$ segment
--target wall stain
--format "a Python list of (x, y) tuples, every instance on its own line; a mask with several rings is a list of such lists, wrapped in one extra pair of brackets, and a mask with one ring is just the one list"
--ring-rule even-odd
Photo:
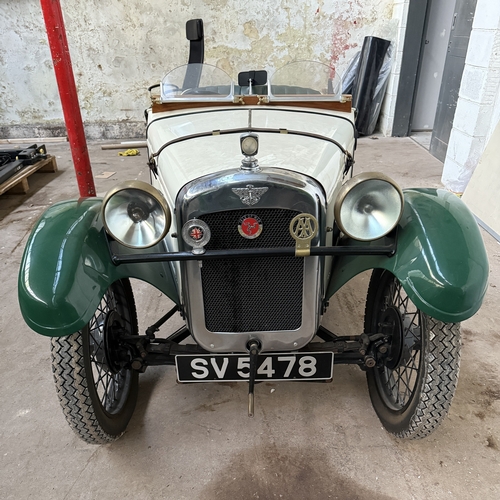
[(253, 40), (258, 40), (259, 38), (259, 32), (255, 25), (255, 22), (251, 21), (252, 22), (247, 22), (243, 24), (244, 32), (243, 30), (244, 35)]

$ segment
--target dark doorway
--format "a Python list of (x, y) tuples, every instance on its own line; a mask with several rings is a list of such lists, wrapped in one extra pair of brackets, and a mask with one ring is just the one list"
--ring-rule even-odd
[(440, 160), (444, 161), (453, 122), (471, 29), (473, 17), (477, 0), (410, 0), (398, 93), (396, 101), (393, 136), (419, 135), (418, 141)]
[(453, 22), (455, 10), (455, 0), (438, 1), (431, 0), (430, 6), (427, 17), (422, 54), (411, 123), (411, 132), (432, 131), (434, 123), (440, 90), (450, 37), (450, 33)]

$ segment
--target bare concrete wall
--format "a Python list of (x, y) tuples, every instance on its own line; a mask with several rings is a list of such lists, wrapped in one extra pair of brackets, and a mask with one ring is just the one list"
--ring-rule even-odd
[(379, 128), (384, 135), (391, 135), (394, 121), (398, 86), (401, 73), (401, 66), (404, 42), (406, 31), (409, 3), (410, 0), (394, 0), (394, 5), (392, 17), (397, 29), (396, 37), (392, 39), (393, 43), (393, 49), (392, 56), (393, 62), (390, 75), (389, 75), (387, 88), (385, 98), (382, 105), (379, 122)]
[[(89, 138), (140, 136), (143, 130), (143, 111), (148, 105), (147, 86), (159, 81), (166, 71), (187, 61), (188, 43), (185, 38), (185, 21), (191, 18), (203, 18), (205, 25), (205, 62), (219, 66), (235, 78), (240, 70), (265, 68), (271, 71), (294, 59), (311, 59), (335, 65), (341, 73), (353, 55), (360, 49), (365, 36), (372, 35), (397, 40), (402, 23), (393, 17), (394, 0), (283, 0), (279, 1), (257, 0), (250, 3), (231, 0), (133, 0), (83, 1), (61, 0), (83, 118)], [(1, 0), (0, 9), (2, 20), (0, 27), (0, 61), (2, 74), (0, 80), (0, 137), (25, 137), (63, 132), (62, 114), (39, 1), (34, 0)]]

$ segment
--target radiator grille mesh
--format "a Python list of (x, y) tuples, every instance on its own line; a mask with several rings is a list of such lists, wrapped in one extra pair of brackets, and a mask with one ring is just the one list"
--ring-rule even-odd
[[(257, 257), (244, 259), (205, 260), (201, 271), (206, 328), (213, 332), (238, 332), (291, 330), (298, 329), (302, 322), (302, 306), (304, 259), (293, 257)], [(295, 242), (289, 233), (290, 220), (300, 212), (281, 209), (245, 209), (203, 215), (199, 217), (208, 224), (211, 230), (212, 237), (206, 250), (284, 247), (294, 246)], [(252, 240), (244, 238), (238, 233), (238, 223), (241, 217), (254, 214), (262, 220), (263, 230), (259, 237)]]

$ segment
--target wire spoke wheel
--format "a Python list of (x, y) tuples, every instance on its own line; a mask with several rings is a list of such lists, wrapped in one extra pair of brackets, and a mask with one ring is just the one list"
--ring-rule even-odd
[(118, 326), (123, 326), (117, 313), (118, 306), (114, 293), (108, 290), (101, 301), (95, 314), (88, 325), (88, 349), (95, 392), (104, 411), (111, 415), (118, 414), (122, 410), (130, 391), (133, 373), (131, 371), (120, 367), (118, 360), (113, 360), (119, 348), (117, 337), (113, 335), (113, 327)]
[(419, 370), (422, 362), (421, 335), (423, 319), (420, 313), (406, 295), (399, 282), (393, 281), (388, 288), (388, 292), (384, 299), (385, 307), (394, 311), (395, 321), (400, 323), (394, 328), (396, 337), (393, 341), (393, 345), (397, 345), (397, 352), (392, 353), (391, 363), (387, 364), (375, 371), (375, 379), (379, 387), (380, 392), (387, 406), (395, 410), (401, 410), (408, 404), (417, 386)]
[(56, 337), (52, 339), (52, 364), (55, 383), (60, 402), (69, 425), (81, 438), (90, 443), (105, 443), (117, 439), (125, 430), (135, 408), (138, 391), (138, 373), (127, 367), (126, 354), (120, 346), (120, 337), (125, 332), (132, 335), (137, 335), (137, 322), (135, 306), (129, 280), (123, 280), (115, 283), (107, 290), (89, 323), (80, 331), (68, 337)]
[(375, 270), (370, 281), (365, 314), (365, 333), (384, 333), (390, 337), (390, 348), (386, 357), (373, 368), (367, 371), (368, 388), (374, 409), (387, 430), (400, 438), (418, 438), (425, 437), (437, 428), (447, 413), (455, 391), (458, 378), (460, 357), (460, 324), (445, 323), (435, 320), (418, 309), (405, 292), (399, 281), (389, 271)]

